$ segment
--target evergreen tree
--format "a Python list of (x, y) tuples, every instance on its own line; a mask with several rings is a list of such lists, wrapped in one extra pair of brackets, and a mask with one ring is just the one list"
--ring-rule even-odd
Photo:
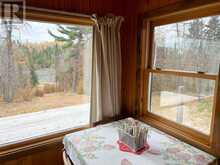
[(37, 86), (35, 85), (39, 84), (38, 79), (36, 72), (36, 67), (34, 56), (35, 58), (36, 54), (38, 55), (36, 50), (33, 48), (26, 46), (23, 45), (22, 49), (24, 53), (26, 60), (28, 68), (30, 72), (31, 80), (31, 85), (33, 86)]
[(55, 34), (49, 30), (48, 29), (48, 33), (52, 36), (53, 36), (56, 41), (64, 42), (63, 49), (73, 47), (75, 48), (79, 46), (79, 45), (83, 46), (87, 40), (88, 34), (92, 32), (86, 28), (78, 26), (65, 26), (58, 25), (57, 31), (62, 35), (59, 35)]
[(189, 34), (187, 36), (188, 38), (197, 39), (203, 39), (205, 35), (205, 31), (204, 27), (205, 27), (204, 23), (202, 19), (195, 19), (197, 20), (193, 20), (192, 23), (190, 23), (188, 31), (189, 31)]
[[(188, 37), (192, 39), (190, 46), (192, 51), (191, 52), (192, 55), (196, 57), (194, 58), (197, 59), (194, 65), (195, 66), (195, 70), (193, 71), (199, 72), (197, 71), (202, 71), (206, 70), (206, 64), (205, 66), (206, 61), (203, 60), (206, 59), (207, 54), (205, 54), (205, 49), (206, 49), (205, 45), (204, 40), (206, 36), (205, 29), (205, 25), (203, 19), (195, 19), (197, 20), (193, 20), (189, 25), (189, 29), (188, 30), (189, 32)], [(202, 86), (201, 81), (197, 80), (195, 80), (192, 82), (192, 86), (196, 86), (196, 91), (198, 94), (198, 100), (202, 99), (201, 98), (202, 90)]]
[(215, 41), (220, 39), (220, 21), (219, 16), (212, 16), (208, 22), (206, 27), (207, 27), (206, 31), (205, 32), (207, 41), (208, 40), (215, 40)]
[(72, 75), (72, 88), (73, 92), (81, 93), (84, 91), (77, 91), (77, 89), (82, 89), (78, 87), (82, 81), (83, 75), (83, 68), (82, 62), (83, 64), (83, 58), (81, 53), (84, 46), (84, 45), (88, 39), (88, 34), (92, 32), (86, 27), (78, 26), (64, 26), (58, 25), (57, 31), (61, 34), (60, 35), (56, 34), (55, 34), (49, 30), (48, 31), (49, 34), (54, 37), (55, 40), (59, 42), (63, 42), (63, 49), (67, 49), (71, 50), (69, 52), (68, 60), (70, 64), (69, 67), (69, 71)]

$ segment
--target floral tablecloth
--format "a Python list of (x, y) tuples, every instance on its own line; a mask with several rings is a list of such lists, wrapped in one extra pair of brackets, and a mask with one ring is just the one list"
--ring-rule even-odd
[(143, 123), (144, 126), (149, 128), (149, 132), (148, 143), (151, 147), (141, 155), (136, 155), (132, 153), (123, 152), (119, 150), (117, 142), (118, 138), (118, 134), (117, 129), (123, 120), (95, 127), (90, 129), (77, 132), (72, 134), (66, 135), (63, 141), (66, 152), (72, 161), (76, 165), (206, 165), (214, 161), (216, 158), (196, 148), (162, 132)]

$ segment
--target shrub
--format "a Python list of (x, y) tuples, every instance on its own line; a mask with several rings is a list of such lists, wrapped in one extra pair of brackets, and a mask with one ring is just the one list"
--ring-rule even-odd
[(30, 72), (31, 76), (31, 82), (33, 86), (36, 86), (39, 82), (38, 83), (38, 78), (36, 73), (35, 70), (31, 70)]
[(37, 87), (35, 92), (35, 96), (39, 97), (43, 97), (44, 95), (44, 89), (43, 89), (39, 87)]
[(83, 86), (83, 82), (81, 78), (78, 82), (76, 92), (78, 93), (76, 94), (82, 95), (84, 93)]
[(28, 86), (28, 87), (23, 88), (25, 89), (20, 90), (20, 94), (24, 101), (31, 101), (34, 96), (34, 92), (33, 88)]
[(199, 112), (204, 112), (202, 111), (208, 110), (209, 112), (212, 111), (212, 107), (211, 103), (207, 100), (202, 100), (201, 102), (200, 100), (197, 106), (197, 108)]
[(52, 93), (56, 92), (56, 85), (54, 84), (45, 84), (44, 87), (44, 91), (43, 89), (44, 93)]
[(56, 92), (64, 92), (64, 88), (63, 85), (58, 84), (57, 86), (56, 84)]

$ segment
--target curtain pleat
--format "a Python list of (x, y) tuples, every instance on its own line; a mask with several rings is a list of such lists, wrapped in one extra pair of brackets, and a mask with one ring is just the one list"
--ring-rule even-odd
[(114, 16), (109, 17), (105, 16), (106, 17), (94, 18), (96, 25), (94, 26), (93, 41), (93, 59), (92, 80), (91, 115), (91, 122), (99, 121), (106, 118), (115, 117), (120, 115), (121, 101), (121, 50), (120, 29), (123, 18)]

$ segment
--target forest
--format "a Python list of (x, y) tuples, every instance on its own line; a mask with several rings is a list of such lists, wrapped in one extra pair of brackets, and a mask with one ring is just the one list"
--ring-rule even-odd
[[(155, 32), (155, 46), (154, 52), (153, 65), (155, 68), (176, 70), (183, 71), (187, 71), (205, 73), (217, 75), (219, 71), (220, 55), (219, 49), (220, 49), (220, 16), (213, 16), (204, 18), (193, 20), (167, 25), (156, 27)], [(173, 77), (166, 77), (169, 79), (169, 83), (166, 86), (167, 90), (175, 90), (176, 86), (185, 85), (185, 92), (191, 94), (195, 93), (199, 93), (202, 95), (210, 95), (213, 91), (213, 82), (202, 79), (188, 79), (181, 77)], [(160, 80), (159, 82), (153, 86), (154, 90), (160, 90)], [(163, 83), (163, 87), (165, 86)]]
[[(32, 100), (37, 97), (44, 97), (48, 94), (55, 93), (69, 93), (73, 95), (90, 95), (90, 75), (91, 69), (89, 63), (91, 63), (91, 46), (92, 28), (87, 26), (69, 25), (65, 25), (57, 24), (55, 30), (49, 28), (45, 34), (51, 36), (52, 40), (38, 42), (26, 41), (25, 42), (20, 39), (16, 39), (15, 34), (19, 31), (21, 36), (24, 33), (20, 29), (19, 25), (15, 25), (10, 21), (2, 19), (1, 28), (2, 33), (0, 43), (0, 110), (2, 110), (4, 106), (2, 105), (18, 102), (27, 102)], [(27, 21), (23, 26), (31, 27), (33, 22)], [(42, 26), (45, 26), (42, 22)]]
[[(155, 27), (154, 32), (153, 67), (155, 69), (164, 69), (187, 72), (203, 73), (215, 75), (219, 75), (220, 53), (220, 16), (213, 16), (181, 22)], [(151, 99), (151, 111), (162, 116), (193, 128), (203, 132), (209, 135), (214, 98), (215, 81), (201, 78), (179, 76), (158, 74), (152, 74), (151, 77), (150, 89)]]

